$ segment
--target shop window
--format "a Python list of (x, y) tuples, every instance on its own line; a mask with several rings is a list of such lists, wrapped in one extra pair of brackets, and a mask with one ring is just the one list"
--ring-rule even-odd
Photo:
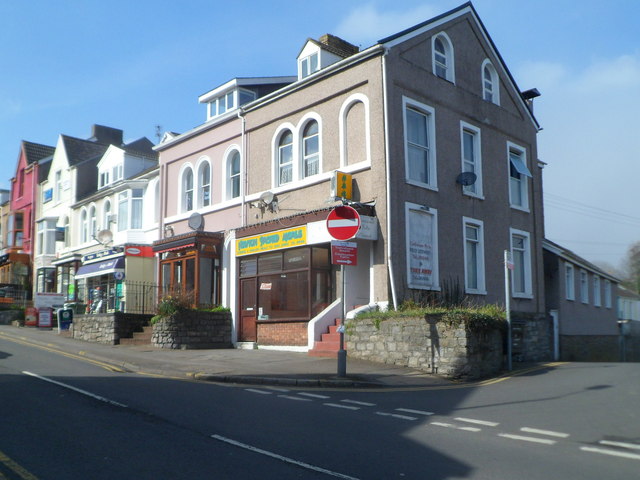
[(282, 255), (281, 251), (276, 253), (267, 254), (261, 255), (258, 259), (258, 270), (259, 274), (263, 274), (267, 273), (278, 272), (282, 270)]

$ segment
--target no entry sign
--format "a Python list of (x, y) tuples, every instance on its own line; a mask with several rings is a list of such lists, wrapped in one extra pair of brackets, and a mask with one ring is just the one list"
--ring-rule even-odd
[(358, 212), (353, 208), (349, 206), (340, 206), (333, 209), (329, 214), (326, 221), (328, 231), (332, 238), (339, 240), (348, 240), (354, 237), (360, 228), (361, 222)]

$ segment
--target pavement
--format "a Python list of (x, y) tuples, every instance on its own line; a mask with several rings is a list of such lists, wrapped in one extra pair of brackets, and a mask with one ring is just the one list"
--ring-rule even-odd
[(332, 358), (312, 357), (305, 353), (265, 349), (247, 350), (239, 349), (179, 350), (161, 349), (151, 346), (107, 345), (77, 340), (58, 334), (57, 330), (0, 325), (0, 339), (16, 342), (70, 356), (82, 358), (112, 370), (194, 380), (238, 384), (267, 385), (308, 388), (316, 387), (333, 388), (339, 387), (354, 388), (404, 388), (465, 386), (465, 382), (456, 382), (415, 369), (361, 360), (347, 357), (346, 377), (337, 376), (337, 360)]

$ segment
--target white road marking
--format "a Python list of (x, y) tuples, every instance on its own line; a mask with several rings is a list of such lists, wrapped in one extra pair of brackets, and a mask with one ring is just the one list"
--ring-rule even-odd
[(375, 404), (374, 403), (364, 402), (346, 399), (344, 399), (340, 402), (363, 406), (375, 406)]
[(298, 396), (284, 395), (278, 395), (279, 398), (283, 398), (298, 401), (303, 401), (308, 402), (312, 401), (311, 399), (296, 397)]
[(499, 425), (499, 423), (487, 421), (473, 419), (460, 417), (456, 417), (455, 420), (458, 421), (469, 423), (477, 424), (485, 426), (495, 427)]
[(430, 416), (435, 414), (432, 412), (417, 410), (402, 408), (397, 408), (396, 411), (417, 414), (419, 415)]
[(264, 387), (269, 390), (286, 393), (284, 392), (289, 392), (290, 390), (285, 388), (269, 386)]
[(618, 447), (632, 449), (640, 449), (640, 444), (629, 443), (625, 442), (621, 442), (605, 440), (602, 440), (598, 442), (603, 445), (615, 446)]
[(636, 454), (634, 453), (616, 450), (612, 450), (594, 447), (588, 447), (582, 446), (584, 447), (580, 447), (581, 450), (587, 452), (596, 453), (613, 456), (637, 460), (640, 460), (640, 454)]
[(322, 399), (328, 399), (331, 397), (329, 396), (316, 394), (303, 392), (301, 392), (297, 394), (299, 395), (313, 398)]
[(352, 477), (342, 473), (336, 472), (293, 459), (265, 450), (218, 435), (211, 435), (212, 438), (253, 452), (268, 456), (275, 459), (307, 469), (325, 474), (338, 478), (350, 480), (359, 480), (355, 477)]
[(92, 393), (82, 389), (38, 375), (34, 373), (26, 371), (23, 371), (22, 373), (29, 376), (54, 384), (81, 394), (106, 403), (120, 407), (125, 408), (129, 407), (126, 405)]
[(331, 403), (324, 403), (325, 406), (329, 406), (331, 407), (347, 409), (352, 410), (358, 410), (361, 408), (359, 407), (346, 405)]
[(440, 422), (431, 422), (430, 425), (438, 426), (458, 430), (473, 432), (480, 432), (481, 430), (480, 428), (470, 427), (462, 427), (452, 424)]
[(389, 413), (385, 412), (379, 412), (379, 411), (375, 414), (382, 416), (387, 416), (400, 419), (414, 421), (412, 420), (417, 420), (417, 417), (413, 417), (405, 415)]
[(528, 442), (538, 443), (550, 445), (555, 445), (553, 444), (558, 443), (554, 440), (525, 436), (509, 434), (500, 433), (498, 436), (515, 440), (527, 441)]
[(519, 429), (523, 432), (543, 435), (562, 438), (568, 438), (570, 435), (566, 433), (538, 429), (526, 427)]
[(268, 391), (248, 388), (244, 390), (246, 391), (265, 395), (269, 395), (273, 393)]

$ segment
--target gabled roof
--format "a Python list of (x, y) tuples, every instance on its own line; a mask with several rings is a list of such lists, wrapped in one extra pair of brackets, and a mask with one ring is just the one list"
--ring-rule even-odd
[(147, 137), (143, 137), (120, 147), (128, 153), (141, 155), (157, 159), (158, 153), (153, 150), (154, 145)]
[(61, 136), (67, 155), (69, 166), (73, 166), (87, 160), (102, 156), (109, 146), (88, 140), (83, 140), (78, 138), (62, 135)]
[(27, 165), (31, 164), (36, 163), (42, 159), (51, 156), (55, 151), (55, 147), (45, 145), (27, 141), (22, 140), (22, 149), (25, 155)]
[(378, 41), (379, 44), (384, 44), (388, 47), (391, 47), (439, 26), (456, 18), (469, 13), (474, 20), (493, 53), (500, 63), (500, 66), (506, 75), (509, 82), (518, 94), (520, 100), (523, 108), (529, 116), (537, 129), (540, 129), (540, 125), (533, 114), (522, 93), (488, 32), (477, 13), (471, 2), (466, 2), (458, 7), (390, 36), (384, 38)]
[(543, 249), (575, 265), (604, 277), (616, 283), (620, 283), (621, 280), (614, 276), (604, 271), (604, 270), (568, 249), (558, 244), (547, 239), (543, 239)]

